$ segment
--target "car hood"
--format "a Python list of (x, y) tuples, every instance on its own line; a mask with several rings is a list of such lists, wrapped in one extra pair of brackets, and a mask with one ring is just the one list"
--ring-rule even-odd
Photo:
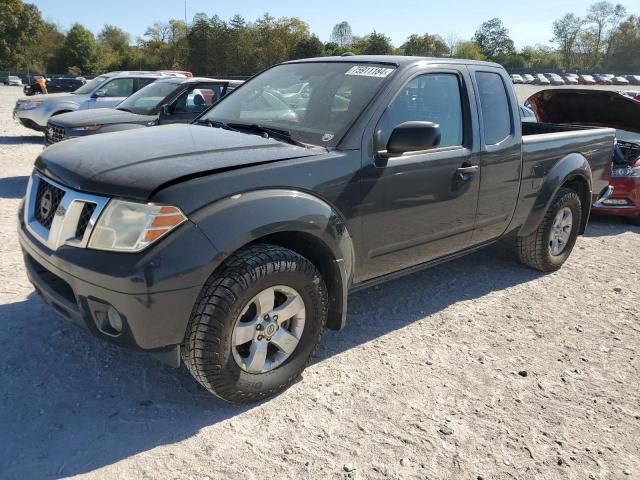
[(154, 120), (155, 116), (142, 115), (110, 108), (101, 108), (97, 109), (80, 110), (55, 116), (51, 119), (51, 123), (68, 128), (91, 125), (104, 125), (126, 123), (144, 123)]
[(526, 103), (534, 112), (538, 121), (546, 123), (585, 125), (619, 129), (640, 134), (640, 102), (636, 101), (617, 92), (589, 89), (549, 89), (538, 92), (530, 97)]
[(325, 149), (300, 147), (252, 134), (231, 131), (199, 125), (178, 124), (97, 135), (60, 142), (45, 149), (36, 160), (35, 167), (45, 175), (67, 186), (85, 192), (147, 201), (153, 193), (164, 185), (176, 183), (180, 180), (245, 166), (303, 157), (324, 153)]
[(79, 100), (86, 98), (86, 95), (77, 95), (66, 93), (54, 93), (32, 98), (34, 97), (26, 98), (22, 98), (17, 101), (32, 101), (36, 100), (40, 101), (44, 103), (63, 102), (69, 102), (78, 103)]

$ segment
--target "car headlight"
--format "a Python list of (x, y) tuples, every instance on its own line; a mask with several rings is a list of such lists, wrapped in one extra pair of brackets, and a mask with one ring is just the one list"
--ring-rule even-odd
[(178, 207), (167, 205), (146, 204), (113, 199), (109, 202), (99, 218), (92, 232), (88, 247), (93, 249), (126, 252), (138, 252), (155, 242), (186, 221), (187, 218)]
[(632, 166), (627, 166), (619, 168), (612, 168), (612, 177), (618, 178), (623, 177), (632, 178), (636, 178), (640, 177), (640, 159)]
[(16, 106), (17, 111), (18, 110), (28, 110), (37, 108), (41, 106), (43, 101), (39, 100), (29, 100), (31, 101), (26, 101), (18, 102)]
[(99, 129), (102, 125), (91, 125), (89, 126), (75, 127), (71, 128), (71, 132), (83, 133), (88, 132), (93, 132)]

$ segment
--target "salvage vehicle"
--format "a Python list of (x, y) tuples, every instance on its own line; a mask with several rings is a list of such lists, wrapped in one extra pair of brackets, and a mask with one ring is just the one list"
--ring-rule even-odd
[(511, 74), (510, 77), (512, 81), (513, 84), (524, 84), (525, 82), (522, 76), (518, 74)]
[(636, 91), (626, 91), (620, 92), (624, 95), (635, 100), (640, 101), (640, 91)]
[(45, 145), (49, 145), (63, 140), (102, 133), (174, 123), (189, 123), (224, 96), (244, 82), (236, 80), (220, 80), (205, 78), (192, 78), (168, 77), (156, 81), (139, 90), (114, 108), (102, 108), (76, 111), (55, 116), (49, 119), (45, 133)]
[(22, 86), (23, 84), (22, 80), (17, 76), (8, 76), (5, 81), (5, 85), (12, 86)]
[(627, 75), (625, 78), (628, 80), (631, 85), (640, 85), (640, 75)]
[[(82, 78), (62, 78), (46, 79), (46, 85), (48, 94), (59, 93), (66, 93), (73, 92), (84, 85), (87, 81)], [(42, 94), (42, 89), (36, 79), (34, 78), (30, 85), (25, 85), (23, 89), (24, 94), (27, 96)]]
[(595, 85), (596, 81), (593, 76), (584, 74), (586, 75), (581, 75), (578, 77), (578, 81), (580, 85)]
[(67, 94), (52, 94), (36, 99), (18, 99), (13, 112), (13, 116), (18, 119), (23, 126), (38, 131), (44, 132), (49, 118), (53, 116), (77, 110), (114, 107), (135, 92), (158, 79), (176, 75), (156, 72), (110, 72), (97, 77), (71, 93)]
[(551, 83), (547, 77), (545, 75), (541, 74), (535, 74), (535, 79), (533, 83), (536, 85), (542, 85), (544, 86), (551, 85)]
[(565, 124), (615, 128), (617, 132), (617, 141), (610, 181), (612, 192), (608, 198), (594, 205), (593, 213), (620, 216), (634, 224), (640, 225), (640, 102), (631, 99), (619, 92), (596, 90), (565, 90), (554, 89), (539, 92), (530, 97), (527, 101), (537, 120), (556, 124)]
[[(462, 256), (500, 240), (512, 243), (522, 264), (544, 272), (557, 271), (569, 257), (579, 235), (585, 232), (592, 204), (607, 197), (615, 130), (520, 122), (519, 105), (508, 73), (498, 64), (453, 59), (400, 56), (345, 56), (291, 61), (270, 68), (246, 82), (189, 125), (177, 124), (102, 134), (58, 143), (44, 150), (37, 159), (19, 215), (19, 237), (29, 278), (46, 302), (66, 318), (84, 326), (101, 339), (150, 353), (176, 367), (182, 362), (206, 390), (230, 402), (253, 402), (283, 391), (299, 377), (314, 353), (325, 328), (340, 330), (346, 325), (348, 293)], [(280, 108), (262, 100), (265, 92), (286, 91), (306, 81), (310, 97), (295, 119), (282, 115)]]

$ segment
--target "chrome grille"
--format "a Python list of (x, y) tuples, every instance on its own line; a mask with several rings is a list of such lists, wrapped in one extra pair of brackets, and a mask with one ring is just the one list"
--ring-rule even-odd
[(25, 200), (24, 219), (27, 230), (38, 238), (45, 245), (53, 251), (63, 245), (69, 245), (83, 248), (87, 246), (93, 226), (110, 198), (77, 192), (36, 173), (30, 179)]
[(48, 229), (50, 229), (56, 212), (64, 195), (64, 191), (47, 182), (43, 181), (39, 183), (35, 199), (34, 212), (36, 220)]
[(57, 143), (65, 138), (65, 128), (51, 123), (50, 122), (47, 124), (46, 135), (46, 139), (48, 144)]

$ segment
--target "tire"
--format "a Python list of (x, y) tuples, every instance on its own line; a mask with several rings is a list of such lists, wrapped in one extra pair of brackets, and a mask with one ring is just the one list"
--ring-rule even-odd
[[(558, 270), (568, 258), (575, 244), (581, 223), (582, 211), (580, 198), (575, 191), (567, 188), (561, 188), (554, 198), (538, 228), (531, 235), (517, 238), (517, 249), (519, 258), (522, 263), (532, 268), (545, 272), (550, 272)], [(554, 221), (561, 211), (565, 213), (567, 208), (572, 214), (571, 227), (567, 239), (561, 251), (554, 254), (551, 246)]]
[[(316, 350), (325, 327), (328, 308), (328, 301), (325, 283), (317, 269), (309, 260), (290, 250), (272, 245), (262, 244), (240, 250), (226, 261), (206, 282), (195, 304), (186, 332), (182, 348), (182, 359), (193, 377), (208, 391), (224, 400), (235, 403), (255, 402), (285, 390), (297, 379), (308, 364)], [(260, 343), (255, 337), (246, 344), (237, 345), (236, 336), (240, 326), (250, 325), (252, 331), (260, 323), (265, 334), (272, 328), (258, 310), (260, 302), (254, 302), (261, 294), (274, 291), (272, 314), (278, 311), (278, 298), (283, 297), (286, 304), (289, 297), (303, 299), (302, 313), (284, 322), (273, 336), (274, 340), (282, 328), (289, 333), (302, 325), (296, 344), (291, 353), (282, 351), (273, 344), (269, 344), (266, 365), (279, 365), (270, 370), (259, 373), (246, 370), (254, 367), (250, 361), (253, 355), (259, 357), (251, 349), (266, 342), (266, 335)], [(277, 360), (287, 355), (286, 360)], [(252, 321), (245, 323), (246, 317)]]
[(629, 217), (624, 217), (627, 222), (633, 225), (640, 226), (640, 216), (627, 216)]

